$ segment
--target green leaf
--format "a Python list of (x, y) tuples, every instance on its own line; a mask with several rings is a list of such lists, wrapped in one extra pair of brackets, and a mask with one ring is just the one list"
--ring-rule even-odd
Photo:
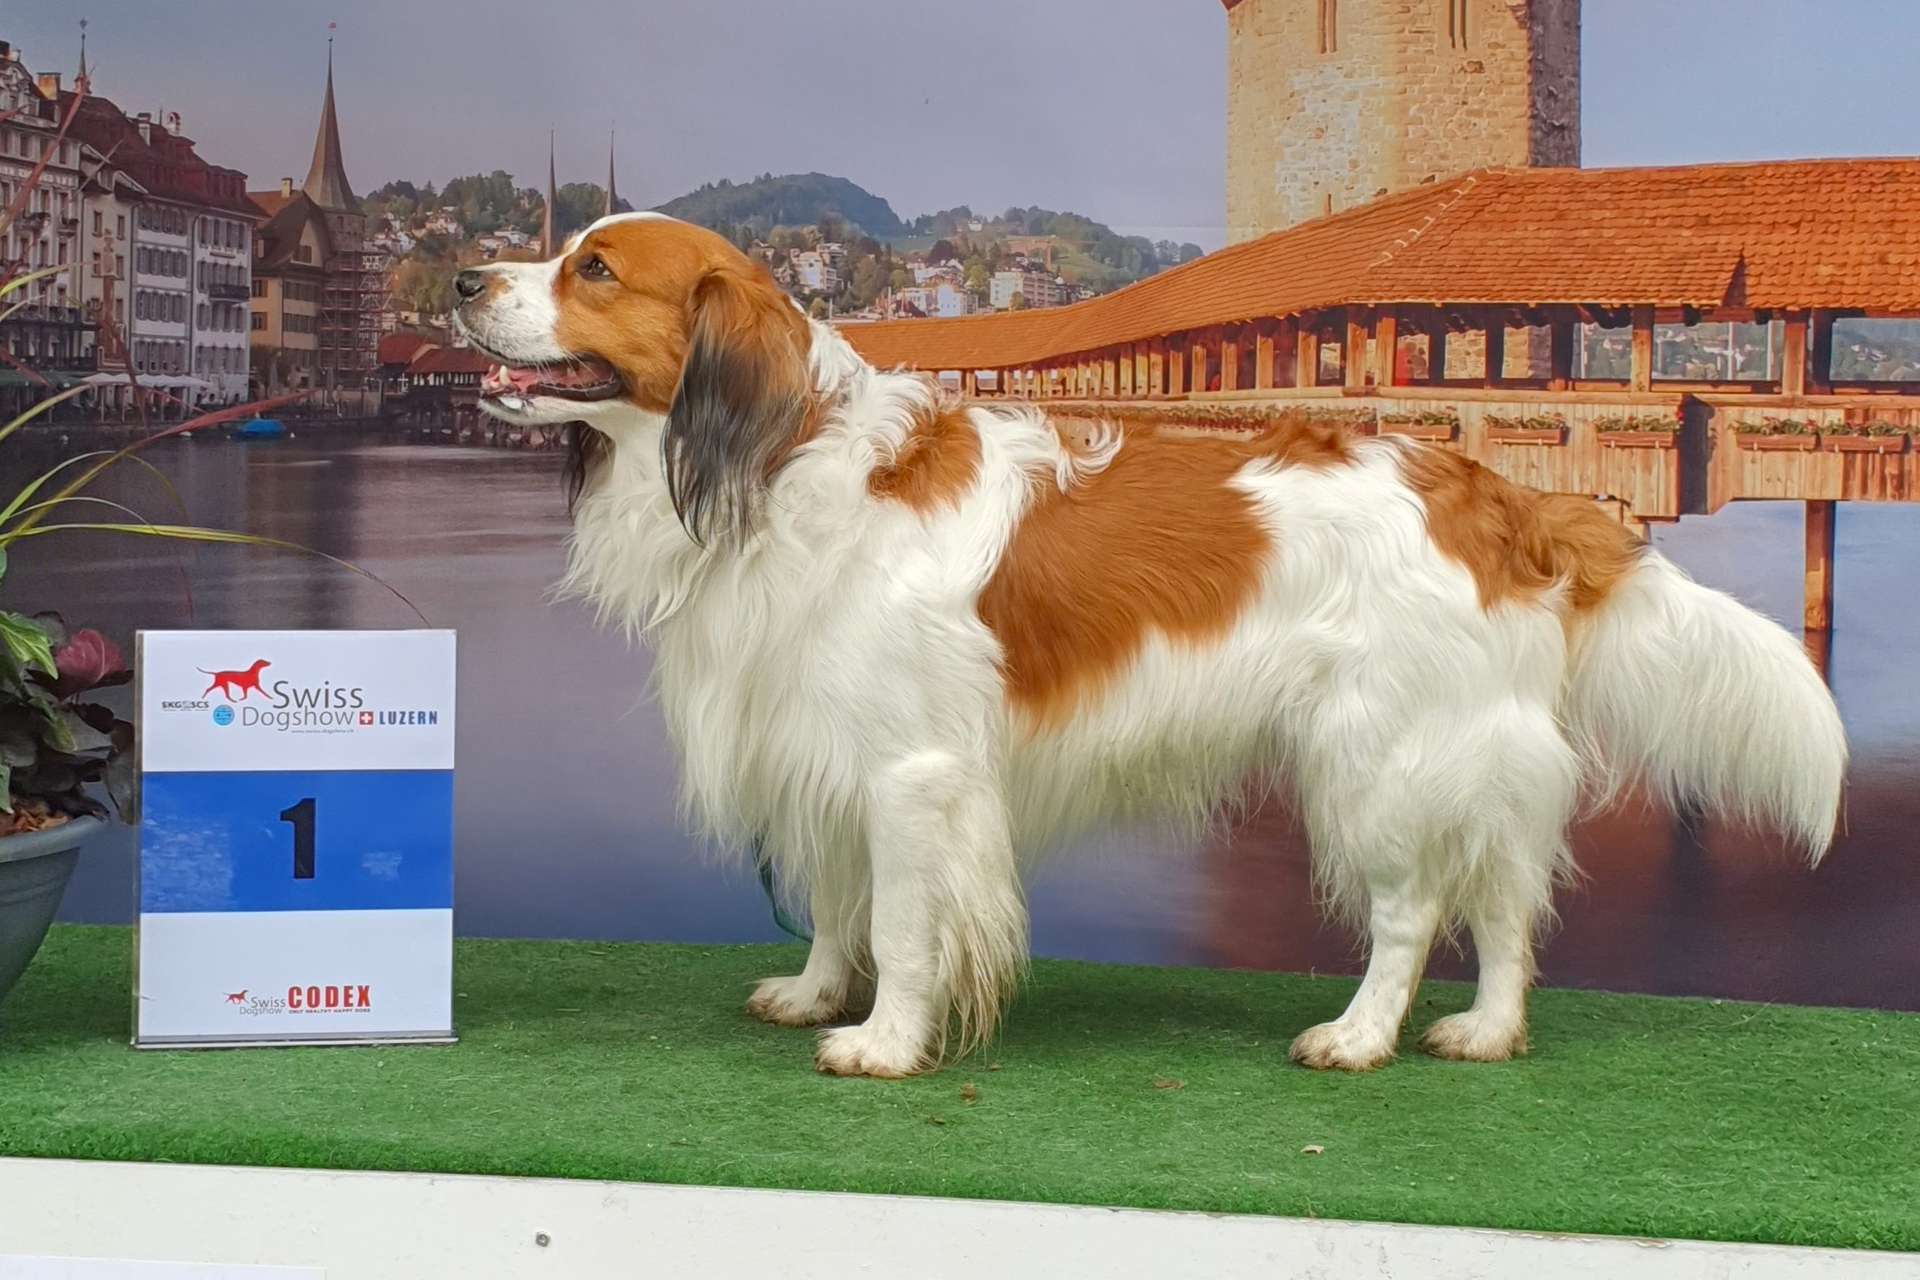
[(0, 578), (4, 578), (7, 565), (7, 555), (4, 547), (0, 547)]
[(11, 801), (11, 778), (12, 768), (10, 764), (0, 763), (0, 812), (13, 813), (13, 807)]
[(109, 752), (113, 745), (109, 735), (95, 728), (71, 707), (60, 707), (59, 714), (71, 745), (61, 748), (68, 754), (82, 756)]
[(37, 665), (48, 675), (57, 677), (58, 673), (48, 635), (29, 618), (10, 612), (0, 612), (0, 643), (23, 670)]

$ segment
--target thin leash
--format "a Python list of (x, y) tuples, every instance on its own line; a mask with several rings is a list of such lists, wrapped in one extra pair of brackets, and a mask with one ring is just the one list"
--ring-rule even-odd
[(783, 905), (776, 887), (771, 859), (766, 855), (763, 837), (756, 837), (753, 846), (753, 856), (757, 866), (760, 883), (770, 906), (775, 924), (783, 931), (797, 940), (808, 942), (813, 940), (813, 933), (793, 919)]

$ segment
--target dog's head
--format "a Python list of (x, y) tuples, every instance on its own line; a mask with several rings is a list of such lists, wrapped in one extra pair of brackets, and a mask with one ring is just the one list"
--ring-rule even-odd
[(637, 422), (664, 423), (662, 453), (669, 493), (682, 522), (696, 540), (748, 526), (752, 501), (801, 437), (814, 401), (808, 367), (809, 325), (764, 268), (717, 234), (658, 214), (630, 214), (604, 218), (570, 241), (562, 255), (545, 263), (500, 263), (464, 270), (456, 276), (456, 324), (476, 347), (500, 361), (483, 382), (480, 404), (488, 413), (519, 424), (582, 422), (617, 441)]

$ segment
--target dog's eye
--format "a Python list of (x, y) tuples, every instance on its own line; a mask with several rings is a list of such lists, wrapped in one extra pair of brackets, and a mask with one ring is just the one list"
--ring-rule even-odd
[(588, 256), (582, 260), (578, 268), (579, 274), (585, 278), (600, 280), (609, 280), (613, 278), (613, 273), (598, 254)]

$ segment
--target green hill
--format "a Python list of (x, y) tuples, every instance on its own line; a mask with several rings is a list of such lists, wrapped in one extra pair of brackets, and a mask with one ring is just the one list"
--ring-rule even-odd
[(705, 226), (751, 227), (755, 234), (764, 235), (775, 227), (813, 226), (835, 218), (878, 240), (893, 240), (906, 234), (906, 228), (887, 201), (844, 178), (817, 173), (774, 176), (769, 174), (739, 185), (727, 180), (708, 184), (658, 207), (660, 212)]

